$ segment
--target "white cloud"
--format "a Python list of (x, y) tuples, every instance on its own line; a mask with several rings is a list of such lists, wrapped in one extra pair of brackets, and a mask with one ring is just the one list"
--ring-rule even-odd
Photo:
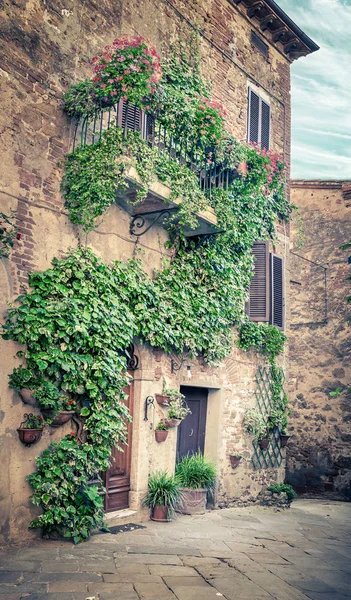
[[(351, 112), (349, 108), (351, 95), (351, 2), (347, 0), (278, 0), (281, 6), (297, 24), (321, 46), (320, 50), (293, 63), (291, 70), (292, 78), (292, 169), (295, 177), (309, 178), (308, 169), (311, 169), (310, 177), (347, 178), (351, 176), (350, 148), (349, 143), (351, 136)], [(306, 157), (301, 153), (306, 152)]]

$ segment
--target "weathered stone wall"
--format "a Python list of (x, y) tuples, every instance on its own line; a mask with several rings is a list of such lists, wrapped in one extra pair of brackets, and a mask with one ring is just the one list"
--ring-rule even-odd
[[(290, 295), (291, 301), (290, 362), (289, 392), (293, 410), (290, 421), (292, 437), (288, 446), (287, 463), (287, 480), (300, 492), (316, 492), (333, 491), (351, 500), (351, 396), (349, 392), (351, 379), (351, 345), (350, 328), (347, 321), (350, 316), (350, 307), (345, 300), (350, 294), (350, 280), (351, 266), (348, 261), (351, 251), (343, 251), (339, 247), (351, 240), (351, 202), (347, 199), (350, 182), (332, 182), (292, 181), (291, 186), (291, 200), (299, 209), (303, 222), (305, 241), (303, 247), (293, 250), (291, 265)], [(292, 243), (298, 239), (296, 225), (292, 232)], [(329, 393), (341, 388), (340, 396), (331, 397)]]
[[(150, 274), (154, 267), (160, 267), (167, 233), (158, 226), (137, 242), (129, 233), (129, 216), (117, 206), (112, 206), (97, 228), (85, 237), (68, 219), (60, 192), (62, 172), (59, 162), (71, 146), (73, 127), (60, 108), (61, 95), (68, 85), (90, 74), (88, 59), (122, 33), (144, 35), (161, 51), (180, 36), (187, 37), (191, 31), (189, 23), (164, 0), (107, 0), (102, 3), (60, 0), (46, 2), (19, 0), (15, 3), (5, 0), (0, 26), (1, 54), (0, 80), (2, 103), (0, 126), (2, 143), (1, 164), (1, 206), (4, 211), (17, 210), (22, 240), (18, 242), (10, 258), (1, 261), (1, 315), (5, 313), (8, 300), (12, 301), (22, 289), (26, 289), (28, 271), (48, 268), (51, 260), (81, 242), (87, 244), (106, 261), (129, 258), (139, 246), (144, 250), (144, 262)], [(246, 139), (247, 87), (250, 81), (262, 86), (262, 93), (272, 103), (272, 148), (284, 153), (288, 165), (290, 153), (290, 94), (289, 63), (271, 43), (269, 59), (265, 59), (250, 43), (251, 22), (226, 1), (174, 0), (174, 5), (191, 23), (199, 25), (209, 39), (200, 38), (203, 73), (213, 82), (213, 95), (225, 104), (233, 132), (241, 139)], [(225, 503), (256, 497), (265, 481), (283, 477), (281, 472), (253, 471), (250, 461), (244, 462), (235, 472), (230, 469), (229, 454), (252, 443), (242, 432), (242, 414), (245, 408), (254, 404), (254, 374), (261, 358), (234, 350), (231, 358), (220, 368), (213, 370), (194, 362), (192, 384), (210, 387), (207, 453), (217, 460), (220, 474), (218, 501)], [(69, 431), (69, 425), (56, 431), (47, 427), (40, 442), (31, 448), (21, 446), (16, 430), (26, 410), (19, 396), (8, 388), (8, 375), (19, 362), (15, 355), (19, 348), (13, 343), (0, 339), (0, 354), (4, 357), (0, 383), (1, 412), (0, 457), (1, 470), (0, 505), (0, 543), (10, 540), (25, 540), (37, 534), (26, 529), (36, 510), (29, 501), (30, 489), (25, 478), (35, 467), (35, 459), (49, 444)], [(143, 420), (145, 397), (161, 390), (163, 376), (171, 382), (169, 357), (156, 358), (149, 348), (141, 348), (141, 369), (136, 372), (133, 434), (131, 507), (137, 509), (147, 486), (147, 473), (156, 468), (174, 469), (176, 433), (172, 432), (161, 448), (155, 443), (153, 430)], [(283, 230), (280, 234), (280, 252), (287, 253), (287, 240)], [(221, 49), (230, 55), (224, 58)]]

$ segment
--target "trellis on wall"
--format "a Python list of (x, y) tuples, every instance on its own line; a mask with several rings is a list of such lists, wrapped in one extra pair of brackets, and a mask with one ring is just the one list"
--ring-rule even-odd
[[(270, 439), (268, 448), (263, 450), (258, 442), (254, 440), (253, 445), (254, 452), (252, 458), (253, 469), (274, 468), (280, 467), (283, 461), (283, 456), (281, 448), (280, 433), (278, 427), (274, 427), (271, 431)], [(273, 382), (270, 367), (264, 366), (259, 366), (255, 376), (257, 387), (255, 394), (258, 409), (267, 422), (271, 411), (274, 407), (272, 397), (272, 386)]]

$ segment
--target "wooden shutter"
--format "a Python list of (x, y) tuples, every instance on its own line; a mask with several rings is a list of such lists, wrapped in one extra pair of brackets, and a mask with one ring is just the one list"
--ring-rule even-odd
[(258, 143), (260, 131), (259, 132), (260, 110), (260, 98), (253, 90), (249, 88), (249, 99), (248, 122), (248, 141), (254, 143)]
[(135, 105), (131, 104), (121, 99), (118, 104), (118, 119), (117, 124), (125, 130), (130, 130), (144, 132), (144, 128), (145, 114), (142, 110)]
[(270, 146), (270, 106), (262, 100), (261, 101), (261, 147), (268, 150)]
[(249, 290), (249, 300), (248, 313), (250, 321), (256, 321), (261, 322), (269, 320), (269, 251), (268, 242), (264, 241), (255, 242), (252, 251), (255, 257), (254, 268), (254, 274), (252, 278)]
[(248, 141), (254, 143), (260, 144), (262, 148), (269, 149), (270, 145), (270, 105), (262, 99), (259, 95), (250, 88), (249, 89), (248, 121)]
[(284, 312), (285, 308), (284, 287), (284, 262), (282, 257), (272, 254), (271, 257), (271, 300), (270, 323), (283, 330), (284, 326)]

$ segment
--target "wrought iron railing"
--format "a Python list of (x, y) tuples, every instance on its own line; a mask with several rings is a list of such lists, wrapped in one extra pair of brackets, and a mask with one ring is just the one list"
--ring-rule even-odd
[[(148, 142), (150, 146), (156, 148), (160, 154), (164, 153), (180, 163), (185, 165), (197, 175), (200, 188), (203, 192), (210, 196), (213, 189), (220, 188), (227, 189), (237, 175), (236, 169), (226, 167), (222, 162), (216, 161), (214, 148), (202, 149), (195, 143), (184, 138), (178, 138), (171, 133), (155, 118), (139, 108), (124, 101), (120, 100), (117, 104), (97, 113), (92, 117), (86, 117), (78, 121), (75, 127), (72, 150), (90, 144), (96, 143), (101, 139), (103, 132), (114, 126), (122, 127), (126, 136), (128, 131), (139, 131), (142, 138)], [(208, 156), (215, 157), (209, 161)]]

